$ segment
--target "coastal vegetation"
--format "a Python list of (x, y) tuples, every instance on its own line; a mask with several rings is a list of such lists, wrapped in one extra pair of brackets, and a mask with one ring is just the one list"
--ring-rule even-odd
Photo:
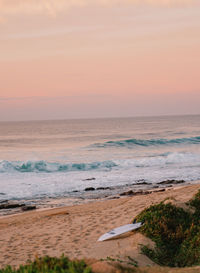
[(161, 202), (160, 204), (153, 205), (141, 212), (137, 217), (137, 221), (144, 221), (145, 225), (139, 230), (145, 235), (150, 238), (155, 242), (155, 246), (153, 249), (147, 246), (142, 246), (142, 252), (159, 265), (173, 267), (183, 267), (187, 266), (200, 265), (200, 189), (197, 194), (187, 203), (188, 209), (187, 211), (170, 203)]
[(26, 265), (22, 266), (21, 265), (18, 269), (14, 269), (10, 266), (8, 266), (4, 269), (0, 269), (0, 273), (65, 273), (92, 273), (91, 269), (86, 264), (83, 260), (79, 261), (74, 260), (74, 261), (69, 260), (67, 257), (63, 256), (59, 257), (61, 258), (51, 257), (46, 256), (41, 258), (36, 258), (34, 262), (31, 262)]

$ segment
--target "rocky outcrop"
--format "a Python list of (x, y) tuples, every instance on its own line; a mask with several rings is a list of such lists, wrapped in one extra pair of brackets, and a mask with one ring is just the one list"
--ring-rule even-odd
[(95, 189), (97, 190), (111, 190), (111, 187), (99, 187), (97, 188)]
[(36, 208), (36, 206), (34, 205), (26, 205), (22, 207), (21, 208), (22, 211), (26, 211), (35, 210)]
[(17, 208), (25, 206), (25, 204), (14, 203), (4, 202), (6, 203), (1, 203), (0, 205), (0, 209), (10, 209)]
[(156, 184), (164, 185), (173, 184), (179, 184), (187, 182), (183, 180), (167, 180), (163, 181)]
[(141, 195), (146, 195), (152, 193), (151, 191), (140, 191), (134, 192), (133, 190), (129, 190), (129, 191), (121, 193), (120, 192), (120, 196), (126, 196)]
[(95, 191), (95, 188), (93, 187), (89, 187), (85, 188), (85, 191)]

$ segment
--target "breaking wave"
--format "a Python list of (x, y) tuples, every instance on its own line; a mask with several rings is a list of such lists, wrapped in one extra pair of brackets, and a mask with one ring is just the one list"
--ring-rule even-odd
[(102, 169), (107, 170), (117, 166), (113, 161), (94, 162), (92, 163), (76, 163), (66, 164), (58, 163), (54, 163), (43, 161), (31, 161), (23, 162), (19, 161), (11, 162), (3, 160), (4, 161), (0, 161), (0, 173), (10, 172), (15, 171), (23, 173), (28, 172), (44, 172), (49, 173), (56, 172), (60, 172), (81, 171), (85, 171)]
[(125, 147), (130, 148), (136, 146), (141, 146), (145, 147), (161, 145), (165, 145), (184, 144), (200, 144), (200, 136), (196, 136), (196, 137), (183, 138), (167, 139), (151, 139), (147, 140), (141, 139), (130, 139), (113, 141), (109, 141), (102, 143), (96, 143), (91, 145), (90, 147), (102, 148), (111, 147)]
[(196, 166), (200, 166), (200, 154), (198, 154), (183, 152), (177, 153), (179, 152), (167, 152), (169, 153), (159, 154), (156, 156), (140, 158), (141, 159), (129, 159), (116, 161), (116, 165), (117, 164), (121, 166), (130, 168), (131, 167), (141, 168), (152, 167), (157, 167), (162, 168), (170, 165), (173, 166), (178, 166), (176, 165), (183, 166), (192, 166), (190, 165)]
[(185, 152), (177, 153), (179, 152), (167, 152), (169, 153), (159, 154), (141, 158), (134, 158), (105, 161), (100, 162), (84, 163), (67, 163), (69, 164), (55, 162), (55, 163), (44, 161), (26, 161), (28, 162), (16, 161), (11, 162), (9, 161), (0, 161), (0, 173), (20, 172), (21, 173), (54, 173), (58, 172), (89, 171), (105, 171), (110, 170), (115, 167), (122, 168), (139, 168), (154, 167), (156, 166), (161, 168), (168, 165), (177, 165), (175, 164), (190, 166), (188, 165), (193, 165), (200, 166), (200, 154), (191, 153)]

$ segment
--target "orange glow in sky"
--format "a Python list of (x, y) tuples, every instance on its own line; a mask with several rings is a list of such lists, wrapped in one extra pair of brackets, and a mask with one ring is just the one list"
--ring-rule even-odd
[(9, 0), (0, 0), (0, 120), (46, 119), (90, 117), (183, 114), (200, 114), (200, 23), (200, 0), (190, 0), (74, 0)]

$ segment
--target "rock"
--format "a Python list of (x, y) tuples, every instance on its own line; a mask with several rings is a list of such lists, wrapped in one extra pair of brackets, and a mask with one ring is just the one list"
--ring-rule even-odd
[(8, 200), (3, 200), (1, 201), (0, 202), (1, 203), (8, 203)]
[(160, 189), (152, 192), (156, 193), (159, 192), (163, 192), (167, 189)]
[(163, 181), (156, 184), (176, 184), (185, 183), (185, 181), (183, 180), (167, 180)]
[(128, 196), (136, 194), (131, 190), (129, 190), (129, 191), (118, 194), (121, 196)]
[(80, 192), (78, 190), (74, 190), (73, 193), (75, 193)]
[(25, 206), (25, 204), (13, 203), (4, 203), (6, 204), (1, 204), (0, 207), (0, 209), (10, 209), (17, 208)]
[(100, 187), (96, 188), (96, 190), (111, 190), (111, 188), (109, 187)]
[(7, 195), (5, 193), (1, 193), (0, 191), (0, 195)]
[(141, 182), (137, 182), (136, 186), (137, 185), (151, 185), (153, 183)]
[(26, 205), (20, 208), (22, 209), (20, 210), (24, 211), (35, 210), (36, 208), (36, 206), (32, 205)]
[(153, 183), (148, 183), (143, 179), (135, 181), (138, 183), (134, 184), (132, 185), (150, 185)]
[(95, 188), (93, 187), (89, 187), (85, 188), (85, 191), (95, 191)]
[(129, 190), (129, 191), (121, 193), (121, 194), (118, 195), (123, 196), (132, 196), (135, 195), (133, 196), (138, 195), (145, 195), (150, 194), (153, 192), (151, 191), (139, 191), (135, 192), (131, 190)]
[(95, 180), (97, 179), (93, 177), (91, 178), (84, 179), (81, 181), (90, 181)]

